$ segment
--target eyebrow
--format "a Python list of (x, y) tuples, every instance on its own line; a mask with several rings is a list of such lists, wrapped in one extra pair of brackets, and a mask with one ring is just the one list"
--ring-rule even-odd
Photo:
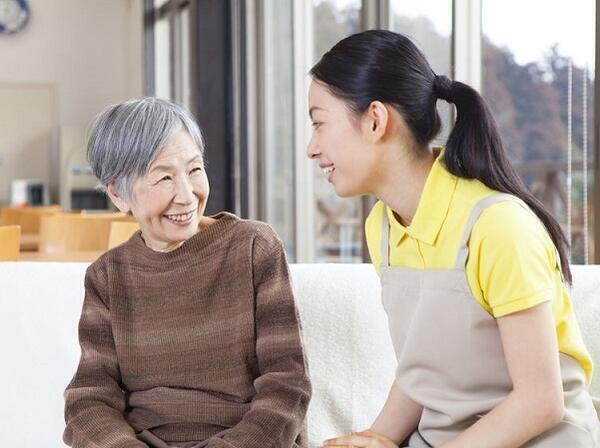
[(189, 160), (188, 161), (187, 163), (188, 165), (193, 162), (197, 160), (198, 159), (202, 160), (202, 156), (199, 154), (195, 156)]
[(314, 112), (316, 110), (324, 110), (324, 109), (318, 106), (312, 106), (309, 110), (309, 115), (312, 120), (313, 111)]
[[(160, 163), (155, 165), (150, 169), (150, 173), (151, 172), (158, 170), (167, 170), (171, 168), (173, 166), (170, 164), (162, 163)], [(198, 159), (202, 160), (202, 156), (199, 154), (193, 157), (186, 162), (186, 166), (190, 164)]]

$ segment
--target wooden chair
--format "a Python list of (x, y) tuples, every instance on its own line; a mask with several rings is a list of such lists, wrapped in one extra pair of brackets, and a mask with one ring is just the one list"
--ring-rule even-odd
[(35, 234), (39, 233), (41, 220), (42, 217), (59, 213), (61, 209), (59, 205), (50, 205), (48, 206), (38, 206), (16, 207), (10, 206), (8, 207), (0, 207), (0, 225), (20, 225), (22, 234)]
[(111, 222), (127, 219), (120, 216), (115, 218), (113, 215), (87, 215), (62, 213), (56, 215), (43, 217), (40, 228), (39, 249), (39, 253), (60, 253), (90, 251), (107, 251), (111, 226)]
[(20, 226), (14, 225), (9, 226), (0, 226), (0, 261), (19, 261), (19, 254), (21, 230)]
[(49, 216), (60, 212), (60, 205), (51, 205), (49, 206), (35, 206), (17, 207), (13, 206), (5, 207), (0, 207), (0, 225), (19, 225), (21, 228), (20, 251), (36, 251), (38, 248), (40, 223), (43, 216)]
[(109, 239), (108, 244), (108, 249), (110, 249), (121, 244), (125, 242), (138, 230), (139, 230), (139, 226), (137, 222), (119, 221), (113, 221), (111, 224)]

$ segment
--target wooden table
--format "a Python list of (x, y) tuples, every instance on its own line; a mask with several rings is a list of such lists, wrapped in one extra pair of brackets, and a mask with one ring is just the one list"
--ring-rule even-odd
[(50, 261), (69, 262), (92, 262), (94, 261), (105, 252), (99, 251), (79, 251), (59, 253), (42, 253), (38, 252), (22, 251), (20, 254), (20, 261), (35, 261), (46, 262)]

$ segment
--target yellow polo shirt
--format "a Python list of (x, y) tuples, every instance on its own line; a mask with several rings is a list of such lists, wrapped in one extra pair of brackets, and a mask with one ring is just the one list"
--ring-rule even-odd
[[(574, 314), (568, 291), (557, 268), (553, 242), (543, 225), (533, 213), (515, 202), (507, 201), (492, 205), (482, 212), (473, 229), (469, 243), (469, 256), (466, 266), (467, 279), (474, 297), (486, 311), (496, 318), (526, 309), (550, 300), (555, 320), (559, 351), (576, 359), (583, 367), (589, 380), (592, 374), (592, 360), (584, 344)], [(427, 269), (451, 269), (455, 265), (459, 242), (471, 210), (478, 201), (497, 192), (478, 181), (459, 178), (446, 171), (441, 152), (429, 173), (414, 219), (408, 227), (401, 225), (388, 206), (386, 210), (390, 224), (390, 266)], [(381, 258), (380, 249), (383, 204), (380, 200), (374, 206), (365, 223), (367, 244), (374, 267), (379, 271)]]

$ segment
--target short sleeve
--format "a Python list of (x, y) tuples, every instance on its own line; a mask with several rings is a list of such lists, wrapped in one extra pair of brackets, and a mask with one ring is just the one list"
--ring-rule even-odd
[(484, 301), (489, 307), (495, 318), (530, 308), (540, 303), (551, 300), (557, 295), (556, 284), (557, 266), (554, 245), (541, 221), (529, 210), (515, 202), (503, 202), (489, 207), (484, 211), (474, 227), (469, 245), (471, 254), (475, 253), (477, 258), (477, 279)]

